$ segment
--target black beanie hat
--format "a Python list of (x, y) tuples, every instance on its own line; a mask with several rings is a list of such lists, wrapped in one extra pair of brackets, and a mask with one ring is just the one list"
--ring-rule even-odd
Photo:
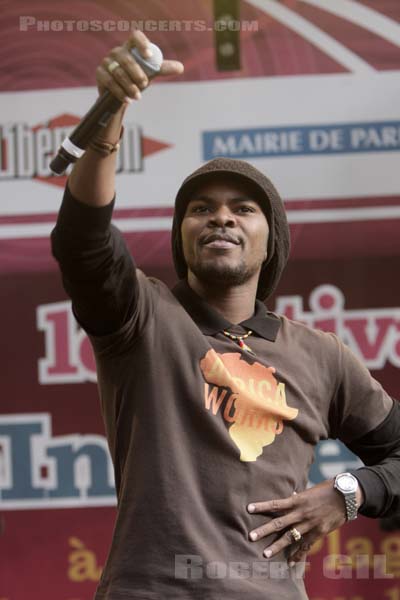
[(175, 201), (175, 209), (172, 228), (172, 250), (174, 263), (177, 274), (182, 279), (187, 277), (187, 267), (182, 248), (181, 225), (191, 194), (201, 184), (206, 184), (220, 174), (227, 175), (250, 186), (266, 216), (269, 226), (268, 255), (260, 274), (257, 292), (257, 299), (266, 300), (275, 290), (288, 259), (290, 248), (290, 232), (282, 199), (271, 181), (261, 172), (247, 162), (236, 159), (216, 158), (206, 163), (196, 170), (184, 180), (177, 194)]

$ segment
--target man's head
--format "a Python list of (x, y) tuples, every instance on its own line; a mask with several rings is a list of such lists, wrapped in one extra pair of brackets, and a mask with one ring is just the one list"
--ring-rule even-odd
[(268, 227), (267, 219), (257, 199), (256, 191), (247, 183), (225, 174), (217, 174), (209, 181), (198, 185), (191, 193), (181, 225), (181, 232), (183, 255), (189, 271), (202, 283), (230, 287), (240, 286), (252, 280), (256, 289), (262, 263), (267, 259)]
[(258, 280), (257, 297), (264, 300), (274, 291), (287, 260), (290, 246), (288, 225), (283, 204), (278, 193), (269, 179), (248, 163), (239, 160), (219, 158), (207, 163), (186, 178), (177, 194), (172, 235), (173, 256), (178, 275), (182, 278), (187, 277), (188, 269), (199, 279), (206, 283), (219, 283), (225, 286), (241, 285), (251, 279)]

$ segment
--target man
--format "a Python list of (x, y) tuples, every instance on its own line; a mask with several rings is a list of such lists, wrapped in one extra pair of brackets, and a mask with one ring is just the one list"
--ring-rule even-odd
[[(303, 561), (312, 542), (358, 514), (377, 517), (396, 513), (399, 503), (400, 447), (399, 408), (356, 358), (333, 334), (319, 332), (267, 311), (263, 302), (275, 289), (289, 255), (289, 231), (282, 201), (271, 182), (254, 167), (241, 161), (215, 159), (186, 178), (177, 195), (172, 235), (173, 255), (180, 282), (171, 292), (162, 282), (146, 277), (134, 264), (118, 231), (110, 223), (114, 201), (115, 147), (128, 101), (72, 171), (52, 239), (54, 254), (60, 264), (65, 288), (71, 297), (75, 316), (90, 336), (95, 352), (102, 410), (115, 472), (118, 508), (113, 541), (96, 596), (96, 600), (147, 599), (258, 600), (307, 598), (300, 569), (294, 567)], [(138, 98), (149, 81), (128, 50), (134, 45), (146, 57), (149, 40), (137, 31), (126, 44), (111, 51), (96, 72), (100, 92), (108, 87), (120, 100)], [(306, 490), (307, 476), (317, 441), (338, 436), (369, 465)], [(174, 61), (164, 61), (161, 74), (180, 74), (184, 66)]]

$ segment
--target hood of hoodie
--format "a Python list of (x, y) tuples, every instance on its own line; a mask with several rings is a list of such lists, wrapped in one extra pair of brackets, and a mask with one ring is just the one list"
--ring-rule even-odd
[(187, 267), (182, 248), (181, 225), (188, 203), (194, 190), (199, 186), (207, 183), (219, 175), (224, 175), (231, 177), (233, 181), (239, 180), (247, 184), (256, 195), (256, 199), (266, 216), (269, 226), (268, 255), (266, 260), (263, 264), (258, 283), (257, 298), (264, 301), (268, 299), (275, 290), (288, 259), (290, 250), (290, 234), (285, 210), (282, 199), (270, 179), (252, 165), (244, 161), (236, 159), (216, 158), (206, 163), (196, 170), (185, 179), (178, 191), (175, 201), (175, 209), (172, 230), (172, 251), (175, 268), (179, 278), (183, 279), (187, 277)]

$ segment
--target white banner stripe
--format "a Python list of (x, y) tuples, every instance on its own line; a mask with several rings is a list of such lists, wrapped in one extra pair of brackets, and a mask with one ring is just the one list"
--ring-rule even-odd
[[(168, 217), (145, 217), (147, 218), (116, 219), (112, 221), (121, 231), (130, 232), (140, 232), (163, 231), (170, 230), (172, 226), (172, 218)], [(0, 225), (0, 239), (44, 238), (49, 236), (56, 223), (47, 223)]]
[(294, 31), (314, 45), (350, 71), (356, 73), (370, 73), (376, 71), (373, 67), (325, 32), (288, 8), (280, 4), (275, 0), (247, 0), (247, 2), (262, 11), (270, 15), (281, 23)]
[(400, 47), (400, 25), (391, 19), (375, 10), (359, 3), (354, 0), (302, 0), (302, 2), (315, 6), (342, 18), (355, 24)]
[(92, 498), (75, 498), (71, 499), (63, 498), (54, 498), (50, 500), (39, 499), (37, 500), (20, 500), (2, 501), (0, 495), (0, 505), (1, 509), (6, 511), (21, 510), (35, 510), (50, 509), (73, 508), (95, 507), (108, 506), (113, 506), (117, 504), (116, 497), (111, 496)]
[(336, 222), (343, 222), (362, 221), (395, 219), (400, 218), (400, 206), (394, 207), (383, 207), (361, 208), (347, 208), (312, 210), (305, 210), (287, 211), (288, 221), (293, 224), (300, 223), (313, 223)]
[[(389, 207), (349, 208), (305, 210), (287, 210), (288, 222), (294, 224), (303, 223), (318, 223), (364, 221), (396, 219), (400, 218), (400, 206), (391, 206)], [(172, 226), (172, 218), (166, 217), (146, 217), (148, 218), (116, 219), (112, 221), (122, 232), (139, 232), (170, 231)], [(11, 239), (44, 238), (49, 237), (55, 223), (42, 223), (44, 224), (0, 225), (0, 240)]]
[(172, 217), (146, 217), (142, 218), (132, 218), (116, 219), (112, 222), (122, 231), (130, 232), (141, 231), (146, 231), (169, 230), (172, 228)]

